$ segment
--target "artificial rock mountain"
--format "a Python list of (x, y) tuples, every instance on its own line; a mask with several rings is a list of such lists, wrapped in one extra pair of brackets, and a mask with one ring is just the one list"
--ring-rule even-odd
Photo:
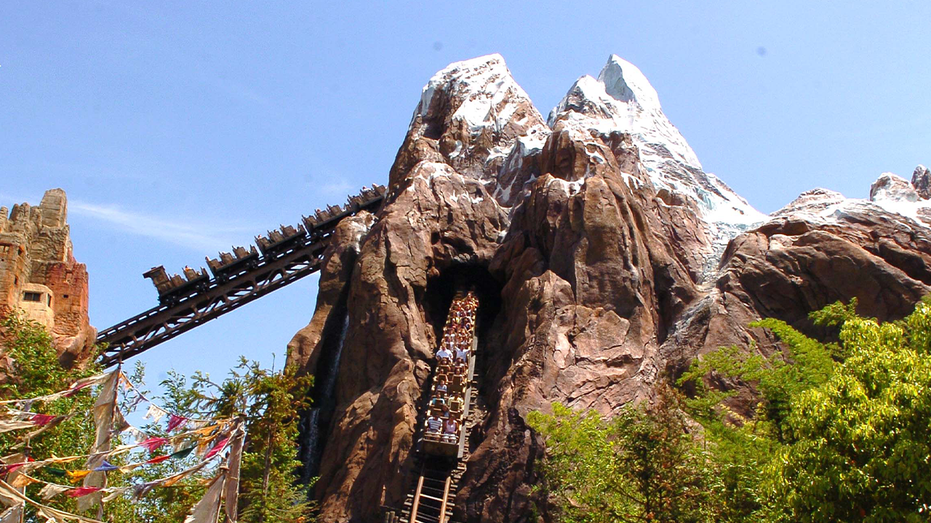
[[(67, 197), (61, 188), (46, 191), (38, 207), (25, 203), (13, 205), (12, 210), (0, 206), (0, 317), (4, 317), (12, 311), (19, 311), (25, 318), (42, 324), (49, 332), (62, 365), (69, 367), (86, 363), (94, 354), (96, 331), (88, 321), (88, 275), (85, 265), (77, 262), (74, 257), (67, 216)], [(6, 375), (10, 368), (8, 355), (2, 354), (2, 332), (0, 335), (0, 373)]]
[(527, 521), (536, 460), (544, 449), (525, 421), (528, 413), (556, 401), (610, 415), (630, 401), (650, 400), (657, 381), (681, 372), (691, 360), (722, 345), (752, 346), (766, 354), (779, 349), (770, 334), (747, 327), (750, 321), (771, 316), (811, 332), (806, 313), (837, 300), (859, 299), (860, 312), (883, 320), (902, 317), (931, 287), (931, 236), (927, 227), (930, 174), (920, 166), (911, 182), (885, 173), (871, 190), (871, 201), (851, 200), (823, 188), (810, 191), (771, 216), (760, 214), (716, 177), (704, 171), (690, 146), (663, 114), (656, 92), (637, 68), (613, 55), (598, 78), (582, 76), (545, 120), (496, 54), (450, 65), (427, 83), (391, 170), (387, 199), (376, 215), (363, 214), (341, 222), (321, 276), (317, 307), (310, 323), (289, 344), (291, 361), (330, 383), (319, 399), (330, 407), (319, 427), (319, 494), (323, 522), (375, 522), (381, 506), (400, 507), (411, 482), (417, 414), (455, 281), (475, 284), (481, 301), (479, 368), (484, 419), (471, 433), (469, 459), (455, 500), (457, 520), (478, 522)]

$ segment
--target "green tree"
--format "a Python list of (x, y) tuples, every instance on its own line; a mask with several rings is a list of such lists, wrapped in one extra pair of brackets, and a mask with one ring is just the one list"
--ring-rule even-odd
[(578, 412), (557, 403), (553, 405), (553, 415), (533, 411), (528, 417), (529, 425), (543, 436), (548, 451), (542, 465), (543, 482), (540, 489), (547, 500), (542, 509), (563, 522), (605, 523), (612, 522), (690, 522), (717, 521), (716, 493), (720, 491), (709, 457), (694, 438), (694, 428), (682, 410), (679, 395), (670, 389), (663, 388), (652, 406), (629, 406), (612, 420), (606, 420), (594, 412)]
[(855, 316), (855, 302), (848, 305), (837, 303), (811, 315), (818, 325), (840, 325), (839, 344), (824, 344), (806, 337), (780, 321), (766, 320), (755, 325), (771, 329), (784, 343), (787, 351), (768, 358), (742, 355), (736, 348), (723, 349), (696, 363), (683, 378), (701, 384), (701, 378), (712, 372), (755, 385), (761, 393), (756, 418), (733, 424), (723, 403), (724, 394), (708, 392), (692, 403), (696, 417), (702, 421), (716, 458), (723, 467), (729, 506), (748, 520), (825, 522), (832, 521), (928, 521), (931, 502), (931, 482), (927, 473), (931, 456), (931, 435), (927, 429), (931, 413), (931, 304), (919, 303), (913, 313), (902, 321), (882, 323)]
[(313, 381), (311, 376), (298, 376), (295, 366), (290, 366), (277, 373), (263, 369), (256, 363), (242, 359), (240, 364), (220, 386), (221, 394), (211, 403), (220, 415), (241, 415), (245, 417), (248, 437), (242, 465), (240, 495), (242, 509), (239, 520), (245, 523), (291, 523), (311, 518), (313, 506), (308, 502), (308, 491), (296, 484), (296, 472), (301, 463), (297, 459), (298, 413), (309, 406), (308, 393)]
[[(3, 351), (11, 363), (10, 374), (0, 386), (0, 397), (6, 399), (25, 398), (46, 395), (65, 389), (75, 381), (100, 371), (92, 364), (80, 369), (64, 369), (59, 365), (57, 353), (53, 346), (51, 337), (42, 325), (26, 319), (20, 314), (13, 312), (0, 321), (0, 341)], [(9, 451), (25, 451), (27, 446), (34, 455), (66, 455), (83, 454), (92, 440), (92, 423), (82, 416), (73, 416), (27, 440), (23, 436), (38, 431), (0, 434), (0, 448)], [(46, 403), (37, 403), (30, 408), (34, 412), (59, 416), (63, 416), (73, 412), (82, 413), (90, 410), (94, 400), (89, 394), (83, 393)]]

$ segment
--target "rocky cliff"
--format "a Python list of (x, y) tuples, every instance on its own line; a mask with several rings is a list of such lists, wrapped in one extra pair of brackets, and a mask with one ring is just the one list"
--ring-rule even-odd
[(88, 322), (88, 274), (85, 266), (74, 259), (67, 217), (67, 199), (64, 191), (59, 188), (46, 191), (38, 207), (25, 203), (14, 205), (11, 210), (0, 206), (0, 315), (7, 314), (10, 310), (19, 309), (28, 318), (44, 325), (50, 333), (62, 364), (68, 366), (81, 363), (93, 356), (96, 331)]
[(497, 55), (492, 55), (450, 65), (427, 83), (390, 173), (388, 197), (376, 215), (361, 215), (339, 224), (340, 243), (328, 252), (314, 317), (289, 345), (291, 360), (318, 377), (317, 410), (305, 420), (305, 456), (311, 456), (324, 521), (375, 521), (381, 506), (400, 507), (410, 486), (417, 411), (456, 281), (474, 285), (480, 298), (479, 365), (483, 417), (469, 441), (469, 457), (456, 499), (456, 516), (463, 521), (526, 521), (540, 443), (524, 422), (527, 413), (556, 401), (609, 414), (631, 401), (650, 400), (655, 382), (680, 371), (694, 358), (721, 345), (756, 343), (757, 351), (776, 351), (775, 341), (746, 325), (762, 317), (778, 317), (807, 330), (806, 312), (839, 299), (859, 298), (862, 313), (883, 319), (901, 317), (931, 286), (931, 236), (923, 220), (928, 219), (929, 171), (919, 167), (911, 183), (888, 173), (874, 184), (870, 201), (849, 200), (825, 190), (810, 191), (771, 216), (762, 215), (702, 166), (685, 140), (664, 115), (657, 94), (638, 68), (613, 55), (597, 78), (582, 76), (545, 120)]

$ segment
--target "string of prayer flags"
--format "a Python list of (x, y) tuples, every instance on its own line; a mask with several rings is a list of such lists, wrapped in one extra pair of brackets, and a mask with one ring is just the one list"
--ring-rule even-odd
[(38, 515), (48, 521), (55, 522), (61, 522), (74, 521), (78, 523), (103, 523), (101, 521), (81, 516), (56, 509), (36, 502), (28, 498), (4, 481), (0, 480), (0, 501), (9, 506), (16, 504), (20, 504), (27, 503), (35, 507)]

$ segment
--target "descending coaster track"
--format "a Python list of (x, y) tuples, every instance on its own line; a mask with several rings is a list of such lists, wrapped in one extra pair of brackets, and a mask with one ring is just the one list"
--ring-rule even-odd
[(326, 248), (332, 243), (332, 234), (340, 220), (362, 211), (376, 211), (384, 199), (385, 187), (376, 185), (371, 189), (363, 189), (359, 195), (352, 196), (344, 207), (332, 206), (303, 219), (299, 227), (285, 226), (256, 238), (258, 249), (237, 247), (230, 253), (220, 253), (218, 259), (206, 259), (212, 278), (205, 269), (195, 270), (185, 266), (184, 275), (168, 276), (163, 266), (154, 268), (143, 275), (153, 281), (159, 293), (160, 305), (99, 332), (96, 343), (108, 345), (99, 360), (105, 368), (127, 359), (315, 272), (320, 269)]
[(460, 479), (465, 471), (469, 453), (468, 439), (473, 428), (482, 420), (476, 407), (478, 379), (476, 364), (478, 347), (477, 324), (478, 299), (473, 292), (458, 292), (451, 305), (440, 346), (436, 353), (436, 361), (427, 399), (419, 412), (416, 451), (416, 474), (401, 508), (384, 507), (383, 523), (449, 523), (453, 517), (453, 509)]

